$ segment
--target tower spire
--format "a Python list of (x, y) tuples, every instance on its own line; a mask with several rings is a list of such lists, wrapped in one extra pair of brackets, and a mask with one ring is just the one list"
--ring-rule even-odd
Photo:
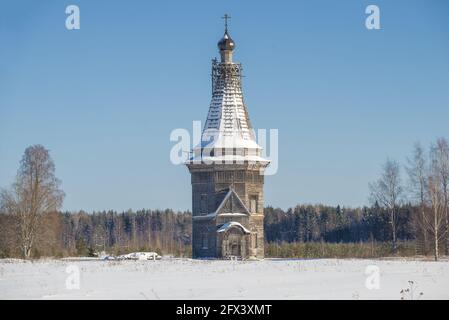
[(232, 51), (233, 51), (235, 47), (235, 43), (234, 42), (231, 38), (228, 33), (228, 20), (232, 18), (227, 14), (226, 14), (221, 18), (225, 20), (225, 32), (223, 37), (218, 43), (218, 47), (220, 51), (221, 57), (221, 62), (226, 63), (232, 63)]
[(258, 145), (243, 97), (241, 78), (242, 70), (241, 63), (232, 63), (232, 55), (235, 45), (228, 32), (228, 21), (230, 17), (226, 14), (223, 18), (225, 22), (225, 32), (218, 44), (221, 56), (221, 63), (214, 59), (212, 63), (212, 95), (208, 116), (201, 135), (200, 143), (193, 148), (193, 154), (186, 163), (191, 174), (192, 196), (192, 258), (220, 258), (227, 259), (233, 257), (262, 259), (264, 255), (263, 190), (265, 169), (271, 162), (262, 156), (262, 148)]

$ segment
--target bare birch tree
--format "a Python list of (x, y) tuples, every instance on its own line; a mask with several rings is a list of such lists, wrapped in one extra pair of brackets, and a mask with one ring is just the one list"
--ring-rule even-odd
[(392, 237), (392, 249), (395, 254), (397, 251), (397, 234), (398, 208), (401, 198), (403, 190), (401, 185), (400, 170), (399, 164), (395, 161), (391, 160), (387, 160), (383, 166), (381, 177), (375, 182), (369, 184), (371, 198), (372, 202), (376, 202), (382, 207), (388, 210), (391, 227)]
[(442, 196), (442, 207), (444, 218), (444, 228), (442, 237), (443, 241), (445, 254), (449, 254), (449, 223), (448, 219), (449, 191), (449, 148), (447, 140), (444, 138), (439, 138), (436, 142), (431, 148), (431, 157), (433, 165), (433, 172), (435, 183), (439, 183), (441, 188)]
[(445, 217), (444, 212), (444, 197), (441, 185), (438, 176), (433, 173), (429, 175), (428, 186), (429, 199), (431, 210), (431, 214), (425, 221), (427, 227), (430, 232), (433, 236), (434, 256), (436, 261), (439, 259), (440, 253), (439, 249), (440, 245), (440, 241), (444, 235), (442, 231), (443, 230)]
[(419, 208), (419, 215), (417, 222), (416, 232), (422, 234), (424, 256), (428, 253), (429, 243), (426, 222), (426, 208), (428, 176), (428, 170), (426, 157), (423, 149), (420, 143), (415, 143), (413, 151), (412, 157), (407, 159), (407, 163), (406, 170), (408, 174), (410, 191), (412, 195), (413, 200)]
[(26, 258), (30, 258), (40, 228), (43, 215), (56, 211), (61, 207), (64, 196), (64, 193), (59, 188), (60, 182), (55, 176), (55, 167), (48, 151), (42, 145), (35, 145), (27, 148), (23, 156), (15, 181), (10, 190), (2, 190), (0, 197), (0, 203), (2, 211), (13, 216), (17, 227), (19, 246), (23, 256)]

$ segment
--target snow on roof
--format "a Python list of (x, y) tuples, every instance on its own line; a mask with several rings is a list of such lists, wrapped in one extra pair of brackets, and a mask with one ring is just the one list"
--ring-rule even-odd
[(207, 157), (205, 156), (193, 157), (186, 162), (187, 163), (193, 163), (197, 162), (199, 163), (203, 162), (208, 163), (231, 163), (235, 162), (239, 163), (239, 162), (243, 163), (246, 162), (255, 163), (268, 164), (271, 162), (270, 161), (266, 159), (259, 156), (250, 156), (230, 155), (227, 155), (223, 156), (219, 156)]
[(222, 213), (218, 214), (221, 216), (228, 217), (244, 217), (249, 216), (245, 213), (235, 213), (229, 212), (231, 213)]
[[(196, 147), (209, 148), (237, 148), (258, 149), (262, 149), (253, 138), (245, 138), (241, 131), (237, 129), (229, 130), (225, 130), (220, 128), (218, 129), (207, 129), (203, 131), (201, 142), (200, 146)], [(251, 137), (254, 135), (251, 133)]]
[[(201, 140), (202, 144), (206, 143), (211, 147), (225, 147), (229, 145), (237, 148), (236, 143), (241, 145), (246, 148), (260, 148), (256, 142), (255, 137), (248, 115), (247, 109), (244, 103), (240, 78), (240, 74), (230, 74), (224, 71), (219, 73), (218, 78), (216, 79), (211, 102), (206, 122), (204, 128)], [(211, 137), (210, 130), (214, 131), (213, 137), (211, 145)]]
[(198, 145), (194, 146), (192, 151), (193, 155), (185, 162), (186, 165), (207, 162), (211, 164), (216, 163), (224, 163), (243, 162), (241, 163), (249, 162), (260, 163), (264, 166), (268, 166), (270, 161), (261, 156), (262, 147), (256, 142), (255, 133), (250, 121), (243, 97), (241, 81), (241, 68), (240, 64), (234, 63), (218, 63), (214, 59), (213, 66), (213, 92), (207, 118), (201, 135), (201, 139)]
[(217, 233), (220, 233), (228, 231), (229, 229), (233, 227), (237, 227), (241, 228), (244, 233), (249, 234), (250, 234), (250, 231), (247, 229), (241, 224), (237, 222), (232, 221), (224, 224), (217, 230)]

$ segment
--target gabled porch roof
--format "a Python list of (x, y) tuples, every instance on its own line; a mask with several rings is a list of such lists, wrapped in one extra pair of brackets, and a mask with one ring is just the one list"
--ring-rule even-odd
[[(229, 187), (229, 190), (221, 202), (217, 209), (213, 212), (206, 215), (194, 216), (193, 219), (214, 219), (217, 215), (236, 216), (243, 216), (241, 215), (249, 216), (250, 212), (241, 199), (232, 187)], [(231, 196), (234, 196), (238, 203), (243, 209), (242, 212), (224, 212), (220, 214), (220, 212), (223, 208), (227, 201), (230, 201)]]

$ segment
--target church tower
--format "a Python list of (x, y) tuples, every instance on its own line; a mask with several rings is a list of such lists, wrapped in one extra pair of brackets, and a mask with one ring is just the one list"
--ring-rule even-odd
[(212, 98), (206, 122), (201, 137), (201, 143), (192, 150), (193, 154), (186, 164), (191, 174), (192, 194), (192, 246), (193, 258), (221, 258), (225, 259), (236, 258), (242, 259), (255, 258), (264, 258), (264, 247), (263, 214), (264, 204), (263, 189), (265, 168), (269, 165), (269, 161), (261, 156), (262, 148), (257, 144), (242, 94), (242, 65), (232, 61), (235, 44), (229, 34), (227, 24), (229, 16), (225, 15), (225, 30), (223, 38), (218, 42), (221, 60), (212, 59)]

